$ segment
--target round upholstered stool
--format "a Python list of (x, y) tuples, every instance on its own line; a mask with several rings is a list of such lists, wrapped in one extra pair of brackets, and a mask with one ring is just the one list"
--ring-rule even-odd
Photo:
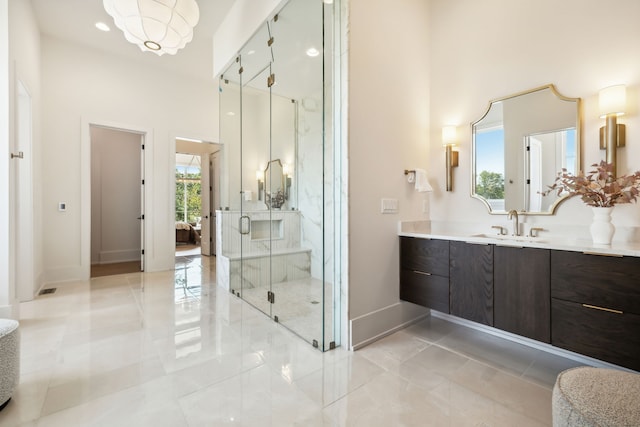
[(4, 409), (11, 398), (19, 380), (19, 332), (18, 328), (19, 324), (17, 321), (9, 319), (0, 319), (0, 410)]
[(576, 426), (584, 427), (589, 426), (607, 427), (640, 426), (640, 375), (633, 373), (609, 369), (586, 367), (578, 367), (561, 372), (558, 376), (554, 386), (552, 399), (553, 427)]

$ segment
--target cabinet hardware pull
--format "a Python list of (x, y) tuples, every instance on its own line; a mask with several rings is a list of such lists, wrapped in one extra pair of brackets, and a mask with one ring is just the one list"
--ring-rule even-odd
[(612, 309), (602, 307), (586, 304), (582, 304), (583, 307), (593, 309), (609, 312), (617, 314), (623, 314), (623, 311)]
[(583, 251), (583, 254), (600, 256), (617, 257), (621, 258), (625, 256), (618, 254), (616, 254), (603, 253), (587, 251)]
[(415, 270), (413, 270), (414, 273), (428, 276), (431, 276), (431, 273), (424, 272)]

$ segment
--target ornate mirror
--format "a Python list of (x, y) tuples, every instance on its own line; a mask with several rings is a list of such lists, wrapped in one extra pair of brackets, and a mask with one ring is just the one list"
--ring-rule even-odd
[(485, 114), (477, 121), (472, 124), (472, 152), (471, 195), (484, 203), (491, 214), (505, 214), (512, 209), (527, 214), (551, 215), (566, 196), (558, 197), (554, 193), (543, 197), (540, 193), (553, 183), (558, 173), (564, 168), (575, 174), (581, 169), (580, 158), (580, 98), (567, 98), (559, 94), (553, 85), (548, 85), (492, 101)]

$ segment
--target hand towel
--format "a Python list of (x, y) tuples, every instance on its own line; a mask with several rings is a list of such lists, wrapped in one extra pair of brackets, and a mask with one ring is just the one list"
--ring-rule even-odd
[(433, 190), (429, 183), (427, 179), (427, 175), (425, 170), (416, 168), (415, 171), (415, 190), (419, 192), (429, 192), (433, 191)]

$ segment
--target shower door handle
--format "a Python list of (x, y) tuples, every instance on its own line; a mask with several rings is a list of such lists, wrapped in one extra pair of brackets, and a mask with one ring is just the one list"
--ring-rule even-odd
[(246, 215), (244, 215), (239, 218), (239, 228), (240, 234), (241, 234), (245, 235), (250, 233), (251, 225), (250, 217)]

